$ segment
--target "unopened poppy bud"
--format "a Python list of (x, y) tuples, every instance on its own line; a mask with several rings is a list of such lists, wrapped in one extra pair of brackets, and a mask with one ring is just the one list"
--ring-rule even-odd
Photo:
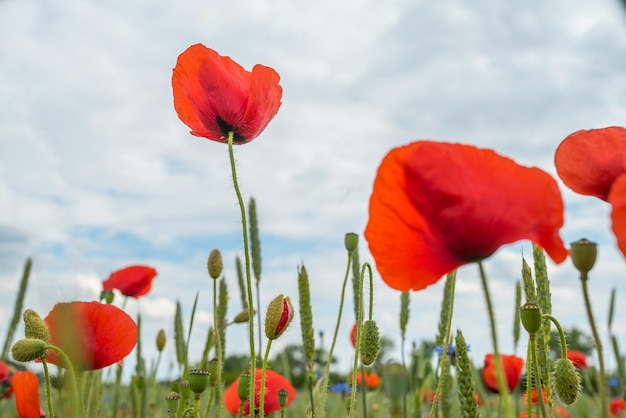
[(24, 312), (23, 317), (25, 325), (25, 334), (26, 338), (32, 338), (41, 340), (48, 344), (50, 343), (50, 336), (49, 331), (47, 326), (41, 317), (34, 310), (28, 309)]
[(238, 396), (241, 402), (245, 402), (249, 397), (250, 393), (251, 375), (249, 371), (245, 371), (240, 374), (239, 378), (238, 387)]
[(570, 244), (570, 257), (577, 270), (581, 273), (581, 277), (585, 279), (587, 278), (587, 273), (594, 267), (597, 256), (597, 244), (583, 238), (583, 239)]
[(282, 409), (286, 407), (288, 398), (288, 392), (286, 389), (282, 388), (278, 391), (278, 399), (279, 405), (281, 408)]
[(289, 298), (290, 297), (285, 297), (281, 294), (272, 300), (267, 309), (265, 324), (265, 333), (267, 337), (272, 340), (276, 339), (282, 335), (289, 325), (293, 318), (294, 314), (294, 310)]
[(29, 362), (38, 359), (45, 359), (49, 351), (44, 347), (48, 344), (42, 340), (33, 338), (26, 338), (16, 342), (12, 347), (11, 351), (14, 359), (21, 362)]
[(237, 314), (233, 320), (234, 323), (246, 323), (249, 321), (250, 313), (249, 315), (249, 311), (247, 308), (243, 310), (238, 314)]
[(534, 335), (538, 333), (541, 328), (542, 320), (541, 307), (536, 303), (532, 302), (528, 302), (520, 307), (520, 318), (523, 325), (525, 329), (529, 334)]
[(346, 233), (344, 242), (346, 250), (351, 254), (352, 253), (357, 249), (358, 245), (359, 238), (358, 234), (354, 233)]
[(192, 390), (191, 392), (190, 384), (188, 380), (183, 380), (180, 385), (181, 389), (181, 397), (187, 401), (191, 398)]
[(553, 381), (554, 391), (560, 400), (567, 405), (572, 404), (578, 400), (581, 394), (581, 377), (573, 363), (568, 358), (561, 358), (556, 361), (553, 374)]
[(166, 401), (168, 406), (168, 412), (169, 414), (173, 414), (177, 412), (179, 407), (180, 395), (178, 392), (171, 391), (165, 398)]
[(166, 337), (164, 329), (160, 329), (157, 335), (156, 340), (156, 345), (158, 352), (162, 352), (166, 343)]
[(374, 320), (368, 320), (363, 323), (362, 334), (362, 338), (360, 346), (360, 355), (362, 364), (367, 365), (371, 365), (377, 357), (380, 346), (380, 341), (379, 330)]
[(193, 369), (188, 371), (188, 376), (190, 389), (198, 396), (206, 390), (208, 386), (210, 376), (209, 371), (201, 369)]
[(109, 290), (104, 290), (101, 292), (100, 299), (102, 301), (104, 300), (106, 304), (111, 304), (113, 301), (115, 296), (113, 292)]
[(221, 253), (218, 249), (213, 249), (209, 255), (207, 264), (209, 275), (214, 279), (218, 279), (223, 271), (223, 261)]

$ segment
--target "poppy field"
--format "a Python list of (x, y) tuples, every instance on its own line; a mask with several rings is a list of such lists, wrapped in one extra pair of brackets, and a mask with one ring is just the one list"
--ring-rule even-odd
[[(324, 347), (312, 313), (310, 280), (304, 262), (297, 271), (298, 294), (276, 294), (267, 306), (258, 302), (262, 263), (256, 201), (243, 202), (237, 171), (234, 148), (258, 139), (281, 109), (283, 88), (278, 70), (258, 63), (249, 71), (234, 60), (202, 44), (194, 44), (173, 59), (172, 87), (173, 111), (194, 136), (213, 141), (228, 149), (233, 193), (241, 218), (242, 259), (238, 261), (238, 281), (227, 282), (223, 274), (225, 261), (219, 249), (207, 249), (206, 269), (212, 289), (210, 304), (213, 325), (206, 330), (193, 325), (199, 301), (197, 296), (186, 319), (179, 301), (171, 333), (161, 330), (156, 336), (142, 333), (141, 316), (132, 317), (124, 310), (127, 299), (149, 296), (159, 266), (138, 265), (122, 266), (103, 281), (99, 301), (59, 301), (50, 312), (37, 312), (24, 305), (32, 262), (26, 261), (0, 361), (0, 416), (28, 418), (51, 417), (191, 417), (363, 417), (479, 417), (604, 418), (625, 416), (626, 362), (612, 328), (616, 291), (610, 297), (608, 331), (613, 346), (604, 348), (592, 303), (588, 287), (593, 275), (599, 246), (584, 238), (566, 245), (560, 235), (566, 210), (556, 179), (541, 168), (524, 166), (495, 150), (446, 141), (416, 140), (382, 154), (368, 203), (368, 221), (363, 235), (345, 232), (345, 274), (335, 290), (340, 297), (334, 329), (324, 330), (331, 343)], [(618, 248), (626, 256), (626, 128), (615, 126), (577, 131), (563, 139), (554, 152), (554, 164), (560, 180), (575, 193), (607, 202)], [(532, 241), (532, 254), (519, 257), (519, 279), (511, 289), (516, 295), (510, 334), (517, 345), (523, 332), (529, 337), (523, 356), (502, 352), (497, 322), (486, 264), (502, 246), (520, 241)], [(478, 365), (472, 362), (464, 330), (452, 328), (458, 268), (473, 264), (479, 272), (491, 349)], [(556, 264), (569, 263), (578, 277), (576, 291), (588, 317), (589, 350), (578, 350), (571, 330), (564, 330), (557, 315), (553, 315), (547, 258)], [(409, 308), (411, 295), (439, 282), (444, 282), (437, 332), (430, 341), (410, 346)], [(374, 319), (373, 308), (397, 311), (402, 358), (380, 361), (386, 338)], [(235, 356), (225, 348), (230, 325), (246, 326), (245, 356)], [(349, 339), (354, 348), (350, 371), (337, 370), (333, 361), (338, 338)], [(171, 381), (157, 377), (165, 345), (175, 346), (177, 378)], [(302, 335), (292, 354), (276, 355), (271, 346), (288, 330)], [(375, 284), (397, 290), (397, 306), (376, 306)], [(207, 337), (202, 355), (188, 351), (192, 332)], [(241, 311), (233, 316), (225, 312), (229, 300), (241, 295)], [(339, 335), (340, 324), (354, 324), (349, 335)], [(144, 356), (148, 345), (156, 346), (158, 358)], [(137, 365), (130, 371), (124, 361), (134, 355)], [(373, 260), (358, 256), (366, 245)], [(43, 367), (41, 373), (30, 370), (35, 362)], [(597, 357), (597, 366), (588, 357), (590, 353)]]

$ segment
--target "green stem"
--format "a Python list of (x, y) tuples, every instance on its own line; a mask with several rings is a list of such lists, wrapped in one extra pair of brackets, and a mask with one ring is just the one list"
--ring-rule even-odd
[[(258, 350), (259, 350), (258, 356), (261, 357), (262, 349), (262, 333), (261, 312), (261, 308), (257, 309), (258, 331), (258, 342), (259, 346)], [(256, 280), (257, 302), (257, 307), (261, 307), (260, 300), (260, 280)]]
[(48, 406), (49, 414), (50, 418), (55, 416), (54, 414), (51, 393), (51, 388), (49, 372), (47, 362), (45, 359), (42, 359), (42, 363), (44, 371), (45, 382), (46, 390), (46, 397)]
[[(215, 382), (215, 390), (217, 399), (220, 399), (221, 385), (221, 377), (223, 358), (221, 336), (221, 329), (222, 325), (219, 320), (217, 312), (217, 298), (218, 294), (217, 285), (218, 280), (213, 278), (213, 305), (214, 323), (216, 343), (217, 363)], [(216, 404), (216, 416), (221, 418), (222, 414), (221, 401)]]
[(259, 409), (260, 417), (265, 417), (264, 410), (264, 404), (265, 390), (266, 370), (271, 346), (273, 341), (272, 339), (268, 339), (268, 342), (266, 348), (265, 354), (263, 359), (261, 379), (260, 394), (260, 402)]
[(321, 401), (320, 408), (318, 408), (318, 412), (323, 418), (325, 415), (325, 407), (327, 395), (330, 367), (335, 346), (341, 321), (343, 306), (344, 306), (345, 292), (349, 274), (353, 255), (350, 251), (348, 255), (348, 260), (345, 274), (343, 282), (338, 315), (335, 330), (329, 353), (324, 375), (324, 379), (322, 384)]
[(439, 400), (442, 398), (441, 393), (446, 376), (446, 371), (445, 367), (448, 356), (448, 349), (450, 341), (451, 325), (453, 315), (455, 288), (456, 272), (452, 275), (448, 276), (451, 281), (452, 279), (451, 290), (451, 297), (447, 324), (446, 325), (446, 332), (444, 341), (443, 352), (441, 358), (441, 369), (440, 376), (438, 380), (433, 402), (431, 406), (431, 409), (429, 414), (430, 418), (435, 418), (437, 415), (437, 411)]
[(563, 358), (567, 358), (567, 346), (565, 334), (560, 324), (557, 319), (553, 316), (549, 314), (543, 314), (541, 319), (552, 321), (555, 326), (556, 327), (559, 334), (561, 347), (561, 357)]
[(531, 344), (534, 344), (535, 335), (529, 335), (530, 339), (527, 348), (527, 356), (526, 360), (527, 370), (526, 393), (526, 408), (528, 417), (532, 417), (532, 394), (531, 389), (533, 376), (538, 376), (539, 370), (533, 370), (533, 365), (531, 348)]
[(74, 406), (76, 413), (71, 414), (74, 416), (84, 417), (84, 412), (83, 408), (82, 401), (78, 387), (75, 372), (73, 366), (69, 358), (65, 352), (57, 346), (51, 345), (46, 345), (42, 348), (53, 350), (62, 358), (64, 366), (66, 367), (70, 377), (70, 381), (74, 395)]
[(586, 310), (598, 354), (599, 364), (599, 379), (600, 381), (599, 386), (601, 401), (602, 418), (608, 418), (608, 401), (606, 383), (606, 376), (602, 344), (597, 329), (593, 315), (591, 305), (587, 284), (587, 275), (581, 273), (581, 281), (585, 305)]
[(152, 414), (154, 407), (157, 403), (156, 394), (156, 376), (158, 368), (160, 364), (162, 353), (163, 352), (159, 351), (156, 363), (152, 371), (150, 379), (150, 393), (149, 397), (150, 407), (150, 414)]
[(503, 409), (506, 418), (513, 418), (513, 414), (511, 410), (510, 396), (504, 375), (503, 367), (498, 348), (497, 329), (496, 331), (495, 317), (492, 304), (486, 276), (483, 266), (482, 261), (478, 261), (478, 263), (483, 291), (485, 296), (490, 324), (493, 349), (493, 355), (495, 363), (499, 390)]
[(194, 398), (194, 409), (193, 414), (194, 418), (199, 418), (199, 412), (200, 396), (198, 395), (197, 394)]
[(111, 418), (116, 418), (118, 414), (117, 415), (119, 404), (120, 395), (121, 387), (121, 382), (123, 371), (123, 361), (122, 364), (117, 366), (116, 371), (116, 381), (115, 385), (112, 406), (113, 408)]
[(217, 385), (216, 385), (211, 388), (214, 389), (210, 391), (210, 395), (207, 406), (205, 411), (204, 418), (208, 418), (213, 402), (214, 397), (217, 389), (216, 388)]
[[(238, 184), (233, 148), (233, 144), (234, 132), (230, 131), (228, 134), (228, 146), (231, 170), (234, 188), (240, 208), (242, 224), (243, 242), (245, 261), (246, 282), (249, 312), (254, 313), (254, 304), (252, 294), (252, 289), (250, 269), (249, 242), (248, 244), (247, 225), (245, 207)], [(256, 364), (254, 334), (254, 315), (250, 313), (248, 322), (249, 328), (250, 362), (250, 372), (252, 377), (250, 387), (250, 411), (252, 417), (254, 415), (255, 389), (255, 374)]]
[[(536, 352), (536, 342), (534, 337), (529, 340), (531, 352), (532, 362), (533, 367), (535, 371), (535, 389), (542, 417), (547, 418), (548, 416), (545, 406), (543, 396), (543, 390), (541, 386), (540, 381), (539, 375), (540, 371), (538, 358)], [(527, 383), (527, 391), (528, 393), (529, 388)], [(528, 373), (527, 375), (527, 381), (528, 383)]]

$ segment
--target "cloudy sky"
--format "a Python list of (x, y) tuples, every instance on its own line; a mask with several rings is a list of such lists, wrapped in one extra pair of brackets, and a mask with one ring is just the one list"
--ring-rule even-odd
[[(24, 259), (34, 257), (34, 270), (25, 305), (45, 315), (57, 301), (97, 299), (102, 281), (113, 271), (133, 263), (151, 264), (160, 272), (149, 295), (126, 306), (132, 316), (141, 311), (144, 321), (143, 340), (150, 341), (162, 327), (171, 335), (175, 301), (182, 301), (188, 319), (195, 292), (200, 291), (199, 310), (192, 340), (192, 357), (199, 357), (211, 316), (211, 282), (205, 271), (206, 256), (213, 247), (223, 250), (231, 299), (229, 317), (240, 311), (234, 264), (235, 255), (243, 255), (239, 214), (232, 186), (226, 146), (190, 135), (173, 110), (170, 76), (178, 55), (191, 44), (202, 43), (250, 68), (260, 62), (279, 72), (284, 92), (281, 111), (258, 139), (235, 150), (244, 199), (257, 198), (263, 255), (262, 308), (279, 292), (297, 298), (296, 267), (304, 262), (311, 278), (315, 329), (325, 331), (327, 347), (336, 318), (345, 263), (344, 233), (364, 231), (372, 182), (381, 158), (393, 147), (421, 138), (468, 143), (493, 149), (526, 165), (534, 165), (554, 174), (553, 153), (560, 141), (575, 130), (626, 124), (626, 14), (617, 0), (500, 2), (494, 0), (433, 2), (423, 1), (268, 1), (240, 2), (116, 0), (107, 2), (0, 0), (0, 270), (0, 339), (4, 337)], [(624, 301), (626, 262), (614, 243), (606, 203), (573, 194), (559, 182), (566, 205), (566, 222), (561, 235), (567, 243), (584, 237), (600, 243), (600, 257), (590, 285), (598, 322), (605, 325), (610, 288), (618, 287), (618, 302)], [(531, 255), (530, 244), (523, 242), (505, 247), (485, 263), (496, 302), (502, 352), (512, 352), (513, 283), (520, 278), (521, 253)], [(477, 363), (491, 349), (485, 310), (475, 265), (459, 270), (454, 328), (462, 328)], [(565, 324), (588, 328), (576, 273), (569, 261), (557, 266), (550, 264), (554, 313)], [(431, 340), (436, 332), (443, 283), (412, 295), (408, 341)], [(383, 334), (399, 342), (399, 296), (375, 276), (375, 315)], [(352, 358), (347, 334), (354, 320), (349, 295), (337, 349), (344, 371)], [(244, 353), (246, 330), (242, 327), (228, 331), (228, 352)], [(626, 344), (625, 308), (618, 304), (615, 328), (623, 348)], [(297, 319), (276, 347), (301, 340)], [(361, 239), (361, 260), (371, 262), (366, 243)]]

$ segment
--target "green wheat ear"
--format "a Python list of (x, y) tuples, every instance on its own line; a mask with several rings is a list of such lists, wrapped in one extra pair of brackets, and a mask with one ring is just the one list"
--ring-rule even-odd
[(408, 323), (409, 315), (410, 292), (405, 291), (401, 293), (400, 324), (401, 334), (402, 341), (404, 341), (406, 336), (406, 328)]
[(256, 281), (260, 281), (261, 277), (261, 257), (259, 233), (255, 199), (251, 198), (249, 202), (248, 212), (250, 229), (250, 246), (253, 270)]
[(185, 346), (183, 325), (182, 314), (182, 309), (180, 301), (177, 301), (174, 322), (174, 330), (176, 353), (176, 358), (179, 365), (182, 369), (185, 359)]
[(519, 307), (522, 304), (521, 299), (521, 284), (518, 280), (516, 283), (516, 290), (514, 310), (513, 336), (514, 350), (516, 353), (520, 337), (520, 314)]
[(314, 350), (314, 336), (313, 321), (308, 274), (304, 265), (302, 265), (298, 271), (299, 306), (300, 321), (304, 351), (307, 362), (307, 368), (309, 373), (313, 373)]
[(217, 329), (219, 333), (219, 340), (221, 347), (222, 353), (225, 353), (225, 328), (227, 312), (228, 302), (228, 291), (226, 281), (223, 276), (219, 283), (218, 299), (218, 303), (217, 310), (218, 320)]
[(473, 379), (473, 375), (471, 366), (471, 362), (468, 355), (467, 345), (461, 330), (457, 330), (457, 334), (455, 339), (456, 349), (456, 364), (458, 387), (458, 394), (462, 412), (464, 418), (473, 418), (478, 417), (478, 408)]
[(455, 280), (450, 279), (452, 274), (456, 275), (456, 270), (454, 273), (450, 273), (447, 277), (445, 282), (443, 299), (440, 313), (440, 317), (438, 327), (438, 333), (436, 337), (435, 341), (437, 345), (444, 346), (444, 342), (448, 334), (447, 329), (451, 313), (450, 307), (453, 302), (454, 294), (453, 296)]
[(361, 268), (359, 258), (358, 247), (353, 251), (352, 266), (352, 277), (353, 299), (353, 305), (355, 316), (355, 322), (358, 322), (359, 314), (358, 310), (361, 305), (359, 304), (360, 292), (360, 282), (361, 278), (360, 274)]
[(32, 266), (32, 259), (28, 258), (25, 263), (18, 293), (16, 298), (13, 315), (8, 330), (0, 358), (6, 358), (16, 329), (19, 323), (23, 308), (23, 305)]
[(242, 311), (248, 308), (247, 296), (245, 284), (244, 279), (242, 263), (240, 258), (236, 256), (235, 262), (236, 266), (236, 270), (238, 281), (238, 286), (239, 286), (242, 305)]

